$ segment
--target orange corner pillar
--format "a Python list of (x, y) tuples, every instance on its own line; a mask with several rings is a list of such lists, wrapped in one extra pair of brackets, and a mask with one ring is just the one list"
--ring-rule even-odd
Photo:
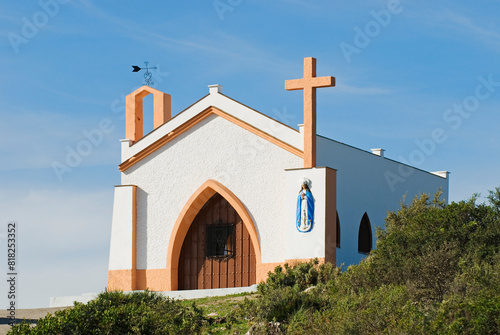
[(144, 97), (150, 94), (153, 94), (154, 100), (154, 130), (166, 122), (171, 118), (171, 97), (170, 95), (155, 89), (148, 86), (143, 86), (126, 96), (126, 138), (135, 142), (143, 137), (143, 101)]
[(300, 79), (288, 80), (285, 81), (285, 90), (303, 90), (304, 98), (304, 168), (311, 168), (316, 166), (316, 88), (323, 87), (330, 87), (335, 86), (335, 78), (330, 76), (320, 77), (316, 77), (316, 59), (312, 57), (306, 57), (304, 60), (304, 77)]

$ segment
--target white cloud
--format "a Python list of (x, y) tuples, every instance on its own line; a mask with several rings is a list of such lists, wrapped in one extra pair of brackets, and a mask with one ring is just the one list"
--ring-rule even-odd
[(88, 0), (81, 0), (79, 6), (95, 19), (99, 19), (110, 24), (115, 29), (119, 26), (118, 33), (141, 44), (154, 45), (158, 47), (166, 49), (170, 52), (200, 52), (207, 57), (216, 57), (221, 59), (222, 69), (218, 68), (216, 73), (220, 74), (221, 70), (230, 71), (242, 70), (241, 64), (245, 64), (246, 68), (250, 67), (288, 74), (288, 69), (296, 65), (283, 58), (270, 53), (269, 48), (262, 47), (252, 44), (248, 38), (240, 38), (233, 34), (228, 33), (224, 30), (216, 30), (212, 29), (211, 37), (196, 35), (195, 37), (191, 36), (183, 36), (182, 31), (177, 34), (178, 38), (174, 38), (158, 32), (163, 29), (149, 30), (144, 28), (144, 25), (140, 25), (133, 21), (114, 16), (105, 12)]

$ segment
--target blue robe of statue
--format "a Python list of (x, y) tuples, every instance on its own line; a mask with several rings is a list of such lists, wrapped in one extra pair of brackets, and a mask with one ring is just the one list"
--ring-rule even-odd
[[(314, 200), (312, 194), (309, 190), (300, 190), (297, 200), (296, 219), (296, 227), (299, 232), (308, 232), (312, 229), (314, 221)], [(302, 195), (305, 191), (305, 199), (302, 199)]]

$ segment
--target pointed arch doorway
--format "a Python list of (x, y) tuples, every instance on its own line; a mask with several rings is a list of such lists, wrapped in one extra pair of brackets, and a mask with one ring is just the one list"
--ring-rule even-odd
[(256, 283), (256, 253), (249, 232), (238, 213), (222, 195), (215, 193), (203, 206), (194, 219), (183, 242), (179, 258), (178, 283), (178, 289), (182, 290), (195, 289), (205, 289), (249, 286)]

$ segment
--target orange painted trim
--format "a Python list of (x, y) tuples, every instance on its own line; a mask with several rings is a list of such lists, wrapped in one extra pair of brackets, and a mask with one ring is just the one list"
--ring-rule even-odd
[(130, 291), (135, 290), (131, 279), (134, 272), (131, 268), (127, 270), (109, 270), (108, 273), (107, 291)]
[(154, 130), (166, 122), (171, 118), (171, 97), (170, 95), (155, 89), (148, 86), (142, 86), (126, 96), (126, 138), (135, 142), (143, 137), (143, 101), (144, 97), (150, 94), (153, 94), (154, 100), (153, 105), (154, 113), (153, 117), (154, 121)]
[[(107, 291), (118, 291), (116, 290), (124, 291), (145, 290), (147, 289), (153, 291), (167, 291), (167, 269), (148, 269), (134, 270), (131, 269), (127, 270), (108, 270), (108, 280)], [(136, 276), (136, 281), (133, 285), (130, 279), (135, 272)]]
[(137, 271), (137, 283), (136, 290), (145, 290), (147, 289), (153, 291), (167, 291), (167, 269), (142, 269)]
[[(147, 269), (143, 270), (108, 270), (108, 284), (107, 291), (135, 291), (140, 290), (163, 291), (167, 291), (167, 269)], [(132, 285), (130, 279), (135, 271), (137, 279), (135, 285)]]
[(163, 146), (188, 130), (206, 118), (211, 115), (217, 115), (247, 130), (301, 158), (304, 158), (304, 152), (300, 150), (257, 128), (215, 107), (211, 106), (206, 109), (181, 125), (149, 146), (119, 165), (119, 170), (122, 172), (126, 170)]
[(189, 199), (182, 210), (177, 220), (171, 233), (168, 247), (166, 268), (167, 270), (167, 283), (166, 290), (170, 291), (178, 289), (178, 264), (183, 243), (188, 230), (197, 214), (207, 201), (216, 193), (218, 193), (227, 200), (236, 211), (242, 220), (244, 225), (247, 229), (254, 248), (257, 268), (261, 265), (261, 252), (260, 245), (256, 229), (252, 220), (248, 212), (243, 204), (230, 190), (220, 183), (214, 180), (207, 180)]

